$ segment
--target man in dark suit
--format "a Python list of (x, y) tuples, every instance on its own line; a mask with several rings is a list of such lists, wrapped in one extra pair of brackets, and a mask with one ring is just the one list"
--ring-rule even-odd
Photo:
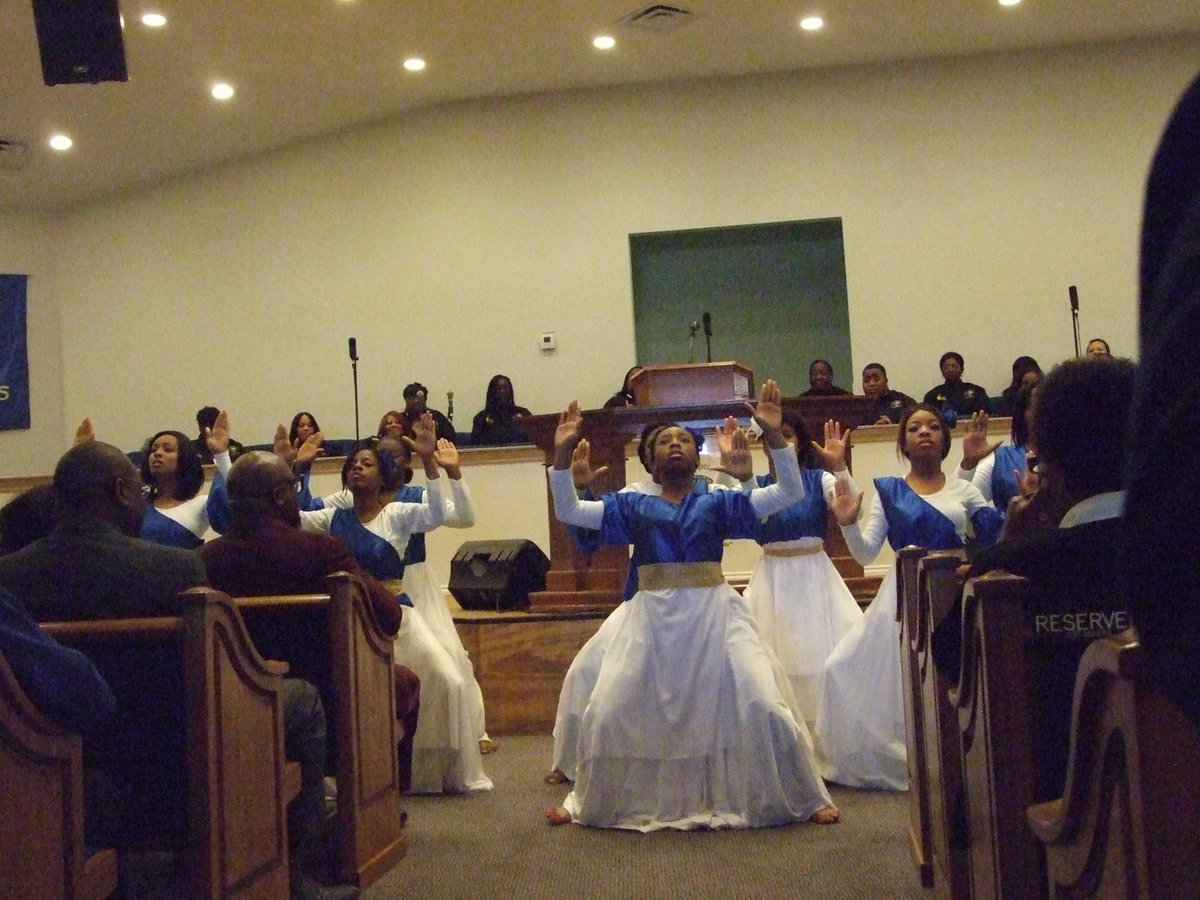
[[(125, 454), (114, 446), (92, 440), (74, 446), (57, 463), (52, 484), (58, 519), (50, 535), (0, 559), (0, 585), (18, 595), (36, 621), (174, 616), (182, 613), (181, 592), (206, 582), (201, 562), (193, 552), (150, 543), (137, 538), (146, 509), (141, 476)], [(184, 795), (181, 770), (161, 763), (176, 756), (185, 725), (162, 712), (172, 705), (147, 702), (136, 704), (149, 714), (143, 717), (122, 709), (95, 733), (94, 744), (119, 791), (104, 799), (115, 820), (109, 828), (142, 827), (161, 820), (163, 828), (179, 827)], [(289, 677), (282, 686), (286, 757), (301, 762), (302, 790), (288, 808), (288, 829), (297, 864), (319, 844), (323, 818), (325, 719), (320, 697), (312, 684)], [(293, 865), (292, 896), (313, 900), (342, 900), (358, 896), (354, 887), (324, 888)], [(171, 681), (165, 677), (112, 685), (117, 698), (151, 694)], [(156, 772), (153, 778), (131, 776), (140, 763)], [(178, 667), (163, 659), (164, 674)]]
[[(213, 586), (234, 596), (263, 596), (327, 592), (326, 576), (343, 570), (357, 576), (364, 582), (377, 620), (385, 633), (395, 634), (400, 626), (401, 608), (394, 595), (361, 567), (344, 542), (333, 536), (301, 530), (296, 480), (289, 465), (273, 453), (251, 452), (239, 458), (228, 475), (227, 488), (233, 512), (232, 523), (224, 535), (205, 544), (198, 550)], [(325, 697), (332, 687), (323, 640), (314, 640), (312, 635), (285, 633), (277, 629), (253, 628), (253, 633), (261, 651), (274, 658), (287, 660), (296, 670), (314, 678)], [(399, 747), (401, 786), (407, 789), (411, 776), (412, 743), (419, 715), (419, 678), (406, 667), (396, 666), (397, 718), (403, 723), (405, 735)]]
[[(1038, 492), (1029, 499), (1015, 501), (1003, 540), (979, 553), (971, 564), (970, 577), (999, 569), (1030, 578), (1041, 591), (1061, 601), (1064, 611), (1109, 611), (1113, 632), (1128, 627), (1131, 621), (1118, 580), (1117, 558), (1124, 494), (1125, 464), (1130, 443), (1125, 426), (1131, 406), (1136, 368), (1131, 361), (1110, 357), (1082, 357), (1059, 364), (1043, 381), (1034, 400), (1033, 439), (1037, 449)], [(1074, 678), (1086, 641), (1078, 641), (1049, 650), (1037, 664), (1047, 726), (1040, 800), (1060, 796), (1067, 762)], [(958, 680), (961, 648), (961, 602), (956, 604), (934, 632), (933, 647), (935, 662), (953, 683)], [(1058, 521), (1058, 527), (1029, 529), (1020, 523), (1047, 521)]]

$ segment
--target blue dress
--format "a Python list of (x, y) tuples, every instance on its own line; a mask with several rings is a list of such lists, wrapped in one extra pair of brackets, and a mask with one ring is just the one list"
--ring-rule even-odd
[[(856, 787), (898, 790), (909, 788), (901, 678), (895, 566), (887, 572), (877, 593), (860, 621), (843, 637), (825, 662), (817, 713), (816, 738), (822, 775), (828, 780)], [(913, 544), (935, 551), (962, 548), (969, 521), (978, 531), (993, 535), (998, 529), (998, 514), (970, 482), (948, 477), (942, 489), (930, 495), (917, 495), (902, 478), (875, 478), (876, 493), (861, 525), (842, 527), (851, 554), (864, 566), (875, 560), (885, 537), (894, 550)]]
[[(785, 700), (777, 663), (762, 642), (746, 603), (724, 580), (705, 586), (647, 588), (643, 570), (642, 587), (628, 603), (613, 632), (579, 729), (576, 783), (563, 805), (580, 824), (640, 830), (769, 826), (805, 820), (832, 803), (817, 772), (808, 731)], [(557, 515), (567, 523), (597, 528), (606, 544), (633, 544), (647, 564), (720, 563), (725, 538), (753, 537), (759, 518), (800, 499), (795, 452), (789, 448), (776, 452), (776, 467), (792, 466), (787, 490), (768, 488), (758, 502), (739, 490), (687, 495), (679, 505), (659, 497), (630, 492), (608, 495), (601, 501), (578, 503), (568, 470), (550, 471)]]
[(193, 551), (204, 542), (204, 535), (210, 527), (218, 533), (223, 533), (232, 520), (232, 510), (225, 485), (225, 476), (230, 466), (228, 454), (217, 454), (217, 467), (209, 492), (205, 494), (198, 494), (182, 504), (163, 511), (149, 505), (140, 530), (140, 537), (151, 542)]

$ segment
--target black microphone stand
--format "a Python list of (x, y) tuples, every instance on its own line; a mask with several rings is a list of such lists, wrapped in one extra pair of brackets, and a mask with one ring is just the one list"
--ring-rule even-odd
[(349, 338), (349, 352), (352, 365), (353, 388), (354, 398), (355, 434), (356, 444), (360, 439), (359, 408), (359, 400), (357, 374), (357, 364), (358, 358), (356, 350), (356, 338)]
[(707, 312), (703, 314), (703, 322), (706, 344), (706, 359), (708, 363), (712, 362), (711, 342), (712, 334), (711, 315)]
[(1079, 311), (1078, 291), (1076, 285), (1071, 285), (1068, 290), (1073, 323), (1074, 341), (1074, 345), (1076, 357), (1081, 356), (1081, 347), (1078, 315)]

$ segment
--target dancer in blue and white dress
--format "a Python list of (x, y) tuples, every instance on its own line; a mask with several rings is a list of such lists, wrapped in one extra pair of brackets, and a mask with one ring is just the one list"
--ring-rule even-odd
[(577, 779), (563, 806), (547, 810), (548, 821), (640, 830), (770, 826), (808, 820), (829, 824), (839, 817), (818, 774), (805, 725), (795, 717), (776, 679), (777, 662), (763, 644), (746, 604), (725, 581), (720, 566), (724, 539), (750, 536), (757, 520), (802, 499), (803, 488), (795, 455), (782, 436), (778, 386), (769, 381), (763, 387), (754, 415), (774, 453), (780, 483), (750, 492), (719, 491), (693, 494), (693, 480), (700, 453), (689, 431), (673, 426), (659, 431), (652, 450), (661, 496), (617, 492), (597, 501), (579, 501), (570, 472), (573, 452), (581, 442), (582, 416), (575, 401), (564, 411), (555, 438), (555, 465), (549, 474), (556, 515), (566, 523), (599, 530), (606, 544), (633, 544), (646, 562), (638, 568), (639, 587), (609, 644), (580, 727)]
[[(467, 652), (456, 629), (443, 591), (438, 585), (426, 561), (425, 531), (415, 531), (409, 538), (403, 555), (403, 580), (405, 593), (428, 627), (452, 659), (466, 685), (466, 701), (470, 715), (475, 722), (481, 753), (494, 752), (495, 744), (487, 734), (483, 696)], [(448, 440), (439, 438), (436, 457), (439, 465), (447, 472), (451, 492), (444, 498), (445, 510), (442, 526), (468, 529), (476, 523), (476, 513), (470, 493), (462, 477), (457, 448)], [(405, 483), (396, 492), (394, 499), (398, 503), (417, 504), (424, 502), (424, 488), (407, 483), (411, 476), (411, 452), (399, 438), (386, 437), (379, 440), (379, 450), (390, 450), (403, 468)], [(346, 508), (353, 506), (354, 500), (351, 490), (344, 490), (314, 501), (309, 509), (318, 509), (327, 506)]]
[(205, 477), (200, 456), (191, 440), (181, 432), (166, 430), (156, 433), (145, 445), (141, 474), (143, 482), (150, 488), (146, 512), (139, 537), (152, 542), (192, 550), (202, 544), (210, 526), (220, 533), (229, 524), (232, 515), (225, 487), (225, 479), (231, 466), (229, 452), (229, 416), (223, 410), (205, 436), (217, 470), (207, 496), (199, 493)]
[(982, 495), (1005, 515), (1012, 499), (1032, 490), (1032, 486), (1024, 487), (1022, 483), (1029, 478), (1026, 461), (1030, 450), (1030, 420), (1032, 404), (1039, 382), (1020, 387), (1015, 396), (1010, 431), (1010, 443), (990, 442), (987, 435), (988, 415), (984, 413), (975, 413), (963, 438), (963, 458), (956, 473), (958, 477), (972, 482)]
[[(837, 476), (847, 479), (853, 488), (845, 461), (848, 433), (832, 420), (825, 423), (823, 445), (812, 441), (801, 417), (787, 414), (783, 423), (782, 433), (795, 447), (806, 492), (803, 500), (761, 521), (755, 538), (764, 551), (743, 594), (765, 642), (774, 651), (786, 673), (800, 711), (811, 730), (815, 725), (824, 662), (838, 643), (862, 618), (862, 611), (824, 549), (824, 538), (829, 527), (828, 508), (834, 497)], [(772, 475), (758, 476), (758, 486), (773, 484), (776, 476)]]
[[(908, 784), (895, 570), (892, 566), (860, 622), (843, 637), (826, 661), (818, 707), (816, 734), (822, 774), (827, 780), (856, 787), (906, 791)], [(832, 507), (853, 557), (865, 566), (874, 560), (886, 539), (895, 550), (913, 544), (933, 550), (962, 548), (970, 524), (982, 542), (991, 542), (999, 529), (999, 514), (968, 481), (946, 477), (940, 467), (949, 450), (950, 428), (940, 411), (930, 404), (920, 404), (906, 410), (899, 423), (898, 451), (911, 462), (908, 476), (875, 478), (876, 493), (861, 526), (856, 522), (863, 498), (854, 496), (844, 481), (839, 481)]]
[[(391, 499), (403, 481), (404, 467), (374, 438), (356, 445), (343, 466), (343, 482), (353, 497), (354, 506), (302, 512), (302, 528), (334, 534), (347, 543), (361, 565), (374, 576), (391, 584), (406, 607), (394, 645), (394, 659), (414, 671), (421, 680), (421, 709), (414, 741), (411, 789), (412, 793), (458, 793), (492, 789), (492, 783), (483, 770), (479, 744), (479, 725), (471, 700), (478, 688), (473, 679), (466, 680), (421, 613), (414, 608), (403, 589), (404, 557), (410, 536), (441, 525), (446, 507), (431, 416), (414, 427), (413, 447), (420, 457), (426, 474), (425, 499), (420, 503), (399, 503)], [(459, 479), (448, 478), (455, 508), (468, 509), (471, 501)]]

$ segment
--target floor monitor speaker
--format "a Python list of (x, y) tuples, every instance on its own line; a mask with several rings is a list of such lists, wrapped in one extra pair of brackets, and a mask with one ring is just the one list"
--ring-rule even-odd
[(528, 609), (530, 592), (544, 590), (550, 563), (543, 551), (532, 541), (525, 539), (473, 541), (463, 543), (452, 559), (449, 590), (464, 610), (499, 610)]
[(50, 85), (112, 81), (124, 82), (128, 80), (123, 42), (121, 17), (117, 0), (33, 0), (33, 10), (44, 83)]

